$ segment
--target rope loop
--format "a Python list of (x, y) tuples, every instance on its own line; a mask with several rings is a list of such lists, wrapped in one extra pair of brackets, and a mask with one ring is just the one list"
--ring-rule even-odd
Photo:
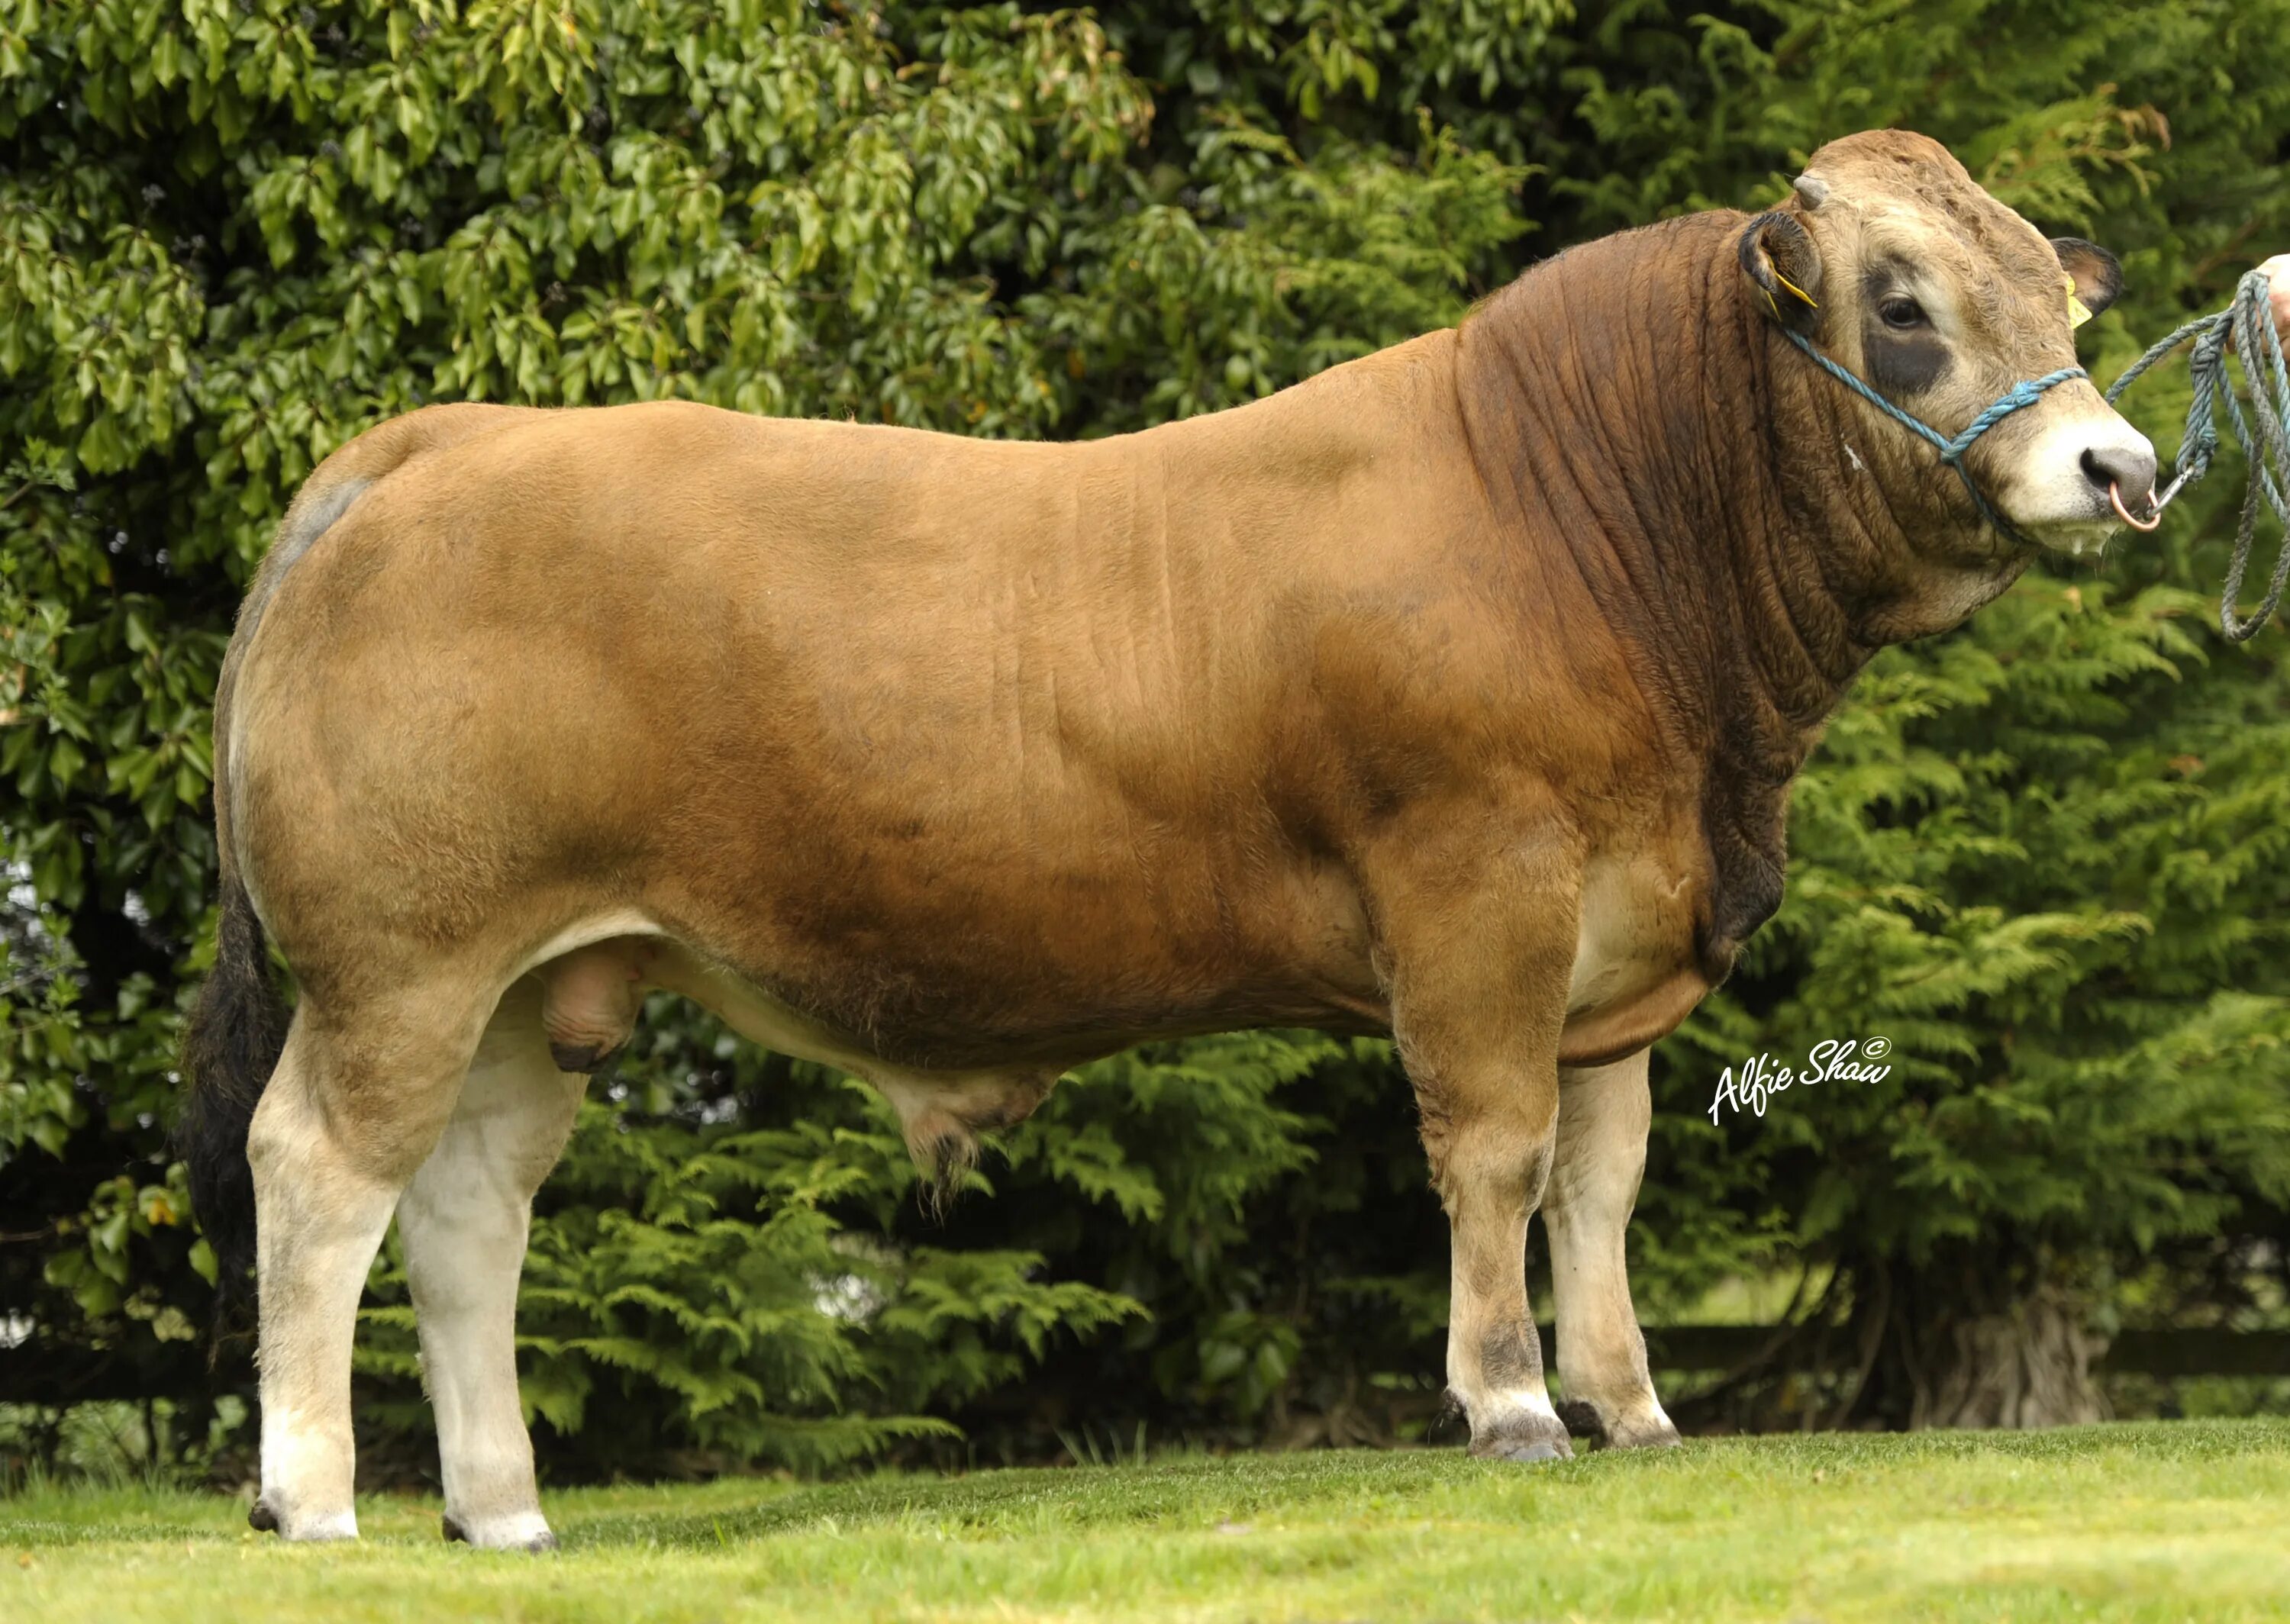
[[(2290, 535), (2256, 612), (2245, 620), (2236, 607), (2245, 583), (2262, 501), (2290, 532), (2290, 501), (2286, 501), (2284, 485), (2290, 483), (2290, 369), (2272, 314), (2269, 277), (2260, 269), (2243, 276), (2227, 309), (2186, 323), (2149, 349), (2108, 388), (2104, 396), (2110, 404), (2157, 363), (2189, 341), (2191, 398), (2171, 485), (2154, 501), (2154, 513), (2208, 473), (2219, 448), (2218, 408), (2222, 401), (2229, 425), (2251, 468), (2220, 612), (2222, 630), (2231, 642), (2247, 642), (2273, 616), (2290, 582)], [(2232, 382), (2227, 363), (2230, 337), (2247, 386), (2249, 412)]]

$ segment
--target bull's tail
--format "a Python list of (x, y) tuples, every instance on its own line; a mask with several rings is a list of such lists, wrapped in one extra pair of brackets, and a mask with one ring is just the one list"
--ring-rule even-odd
[(219, 1332), (245, 1323), (253, 1305), (256, 1224), (254, 1189), (246, 1150), (252, 1115), (283, 1051), (289, 1013), (268, 963), (264, 931), (225, 844), (216, 963), (188, 1017), (180, 1054), (186, 1093), (177, 1125), (177, 1148), (188, 1164), (194, 1211), (218, 1263), (216, 1321)]

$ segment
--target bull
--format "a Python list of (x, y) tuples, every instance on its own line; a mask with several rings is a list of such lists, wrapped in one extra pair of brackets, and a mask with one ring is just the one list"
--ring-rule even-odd
[[(517, 1394), (512, 1322), (531, 1199), (564, 1143), (586, 1078), (624, 1044), (648, 989), (681, 993), (758, 1044), (853, 1072), (889, 1100), (920, 1163), (941, 1167), (1035, 1108), (1064, 1069), (1145, 1039), (1277, 1023), (1394, 1037), (1453, 1236), (1447, 1381), (1478, 1454), (1528, 1463), (1571, 1452), (1547, 1387), (1523, 1266), (1530, 1216), (1546, 1220), (1568, 1417), (1623, 1448), (1677, 1442), (1652, 1382), (1623, 1262), (1648, 1130), (1647, 1051), (1714, 988), (1782, 897), (1788, 788), (1856, 673), (1880, 647), (1955, 627), (2049, 549), (2087, 553), (2154, 487), (2154, 452), (2075, 368), (2072, 313), (2106, 308), (2121, 277), (2103, 250), (2038, 234), (1928, 139), (1886, 131), (1824, 146), (1776, 210), (1701, 213), (1587, 244), (1529, 270), (1462, 321), (1237, 409), (1085, 444), (999, 444), (887, 427), (761, 419), (675, 401), (578, 411), (440, 405), (381, 423), (331, 456), (296, 496), (244, 604), (216, 694), (219, 956), (187, 1036), (188, 1126), (198, 1211), (227, 1272), (258, 1274), (263, 1527), (299, 1540), (355, 1537), (348, 1367), (361, 1284), (393, 1213), (400, 1226), (440, 1444), (448, 1533), (489, 1548), (548, 1545)], [(1977, 434), (1945, 460), (1903, 424)], [(294, 972), (291, 1018), (267, 972), (267, 939)]]

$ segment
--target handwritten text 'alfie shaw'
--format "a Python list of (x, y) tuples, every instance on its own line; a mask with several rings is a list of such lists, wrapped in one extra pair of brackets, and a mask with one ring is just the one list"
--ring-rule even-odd
[(1762, 1053), (1747, 1060), (1739, 1068), (1726, 1068), (1709, 1113), (1714, 1125), (1725, 1108), (1747, 1108), (1762, 1118), (1769, 1098), (1795, 1085), (1844, 1081), (1874, 1084), (1889, 1076), (1890, 1065), (1884, 1062), (1892, 1050), (1889, 1038), (1879, 1036), (1862, 1040), (1826, 1040), (1814, 1046), (1802, 1070), (1776, 1063), (1770, 1054)]

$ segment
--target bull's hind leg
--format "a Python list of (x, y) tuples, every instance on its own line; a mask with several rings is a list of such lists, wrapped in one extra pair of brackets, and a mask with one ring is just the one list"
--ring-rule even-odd
[(455, 1002), (448, 996), (396, 998), (386, 1008), (344, 1011), (306, 997), (252, 1122), (247, 1148), (257, 1210), (262, 1492), (249, 1520), (297, 1540), (356, 1538), (349, 1378), (356, 1312), (364, 1280), (401, 1190), (433, 1145), (450, 1110), (483, 1016), (455, 1018)]
[(584, 1077), (559, 1071), (542, 1023), (540, 987), (529, 978), (509, 989), (481, 1041), (450, 1124), (398, 1203), (397, 1214), (415, 1307), (425, 1380), (435, 1409), (444, 1490), (446, 1537), (488, 1548), (547, 1548), (556, 1543), (540, 1510), (530, 1438), (520, 1411), (513, 1321), (532, 1196), (562, 1151), (583, 1093)]
[(1625, 1235), (1644, 1170), (1650, 1108), (1645, 1052), (1611, 1066), (1561, 1070), (1557, 1154), (1542, 1210), (1550, 1244), (1560, 1372), (1567, 1398), (1562, 1411), (1578, 1429), (1600, 1433), (1611, 1446), (1676, 1445), (1679, 1436), (1656, 1397), (1629, 1288), (1625, 1258)]

